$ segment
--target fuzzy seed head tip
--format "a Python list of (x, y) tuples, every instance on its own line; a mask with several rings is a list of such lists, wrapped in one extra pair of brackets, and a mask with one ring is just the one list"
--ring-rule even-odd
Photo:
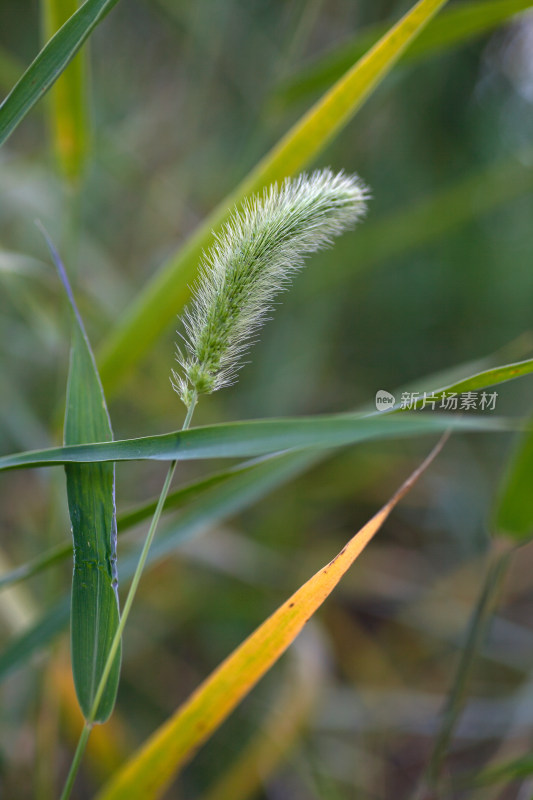
[(242, 357), (254, 341), (255, 335), (265, 320), (276, 295), (287, 287), (294, 273), (302, 267), (307, 255), (331, 245), (334, 238), (353, 226), (364, 215), (369, 192), (357, 176), (325, 169), (287, 179), (278, 187), (275, 183), (260, 194), (245, 200), (239, 208), (234, 210), (209, 251), (203, 255), (191, 302), (183, 315), (182, 346), (176, 349), (176, 359), (181, 369), (172, 371), (171, 383), (187, 407), (197, 395), (212, 392), (235, 382), (242, 363)]

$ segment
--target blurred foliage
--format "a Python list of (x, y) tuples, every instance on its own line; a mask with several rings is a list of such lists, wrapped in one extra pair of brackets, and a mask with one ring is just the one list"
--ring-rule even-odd
[[(5, 453), (59, 443), (68, 357), (68, 316), (35, 219), (40, 218), (61, 246), (93, 344), (100, 342), (151, 275), (300, 115), (302, 107), (275, 108), (270, 100), (290, 76), (369, 26), (395, 20), (409, 4), (395, 0), (301, 0), (246, 3), (242, 0), (131, 0), (119, 4), (91, 38), (91, 148), (83, 181), (72, 187), (60, 177), (41, 102), (0, 152), (0, 327), (2, 371), (0, 386), (0, 448)], [(372, 401), (375, 394), (483, 357), (515, 341), (516, 359), (530, 355), (532, 295), (533, 17), (524, 15), (484, 37), (397, 69), (316, 163), (359, 173), (373, 189), (368, 221), (331, 251), (314, 258), (276, 310), (276, 322), (266, 327), (238, 386), (201, 403), (195, 424), (267, 416), (343, 411)], [(428, 761), (472, 611), (482, 587), (491, 550), (488, 511), (512, 445), (508, 435), (455, 436), (420, 485), (397, 511), (319, 615), (320, 689), (287, 754), (255, 784), (262, 798), (410, 798)], [(375, 512), (427, 450), (428, 442), (404, 441), (352, 447), (321, 463), (216, 529), (192, 541), (145, 575), (125, 638), (123, 678), (113, 723), (126, 733), (116, 744), (118, 755), (140, 744), (229, 652)], [(450, 797), (501, 800), (533, 793), (527, 759), (533, 730), (531, 691), (533, 591), (531, 546), (524, 545), (512, 562), (496, 614), (472, 669), (470, 687), (446, 763), (444, 787)], [(3, 679), (0, 786), (5, 797), (54, 798), (70, 754), (66, 724), (38, 659)], [(3, 572), (66, 540), (70, 530), (60, 469), (5, 474), (0, 481)], [(267, 716), (285, 682), (289, 660), (277, 666), (192, 762), (168, 797), (209, 798)], [(184, 413), (168, 382), (175, 334), (172, 328), (109, 406), (116, 439), (178, 429)], [(0, 87), (5, 91), (38, 50), (40, 35), (36, 2), (3, 0), (0, 33)], [(63, 564), (21, 586), (27, 600), (0, 598), (0, 634), (5, 642), (68, 592), (71, 569)], [(164, 466), (134, 462), (116, 470), (119, 513), (158, 493)], [(522, 417), (531, 413), (531, 377), (499, 388), (497, 412)], [(91, 797), (97, 779), (88, 765), (76, 797)], [(206, 474), (200, 463), (179, 465), (183, 484)], [(501, 776), (476, 789), (475, 774)], [(62, 663), (63, 653), (50, 649), (46, 658)]]

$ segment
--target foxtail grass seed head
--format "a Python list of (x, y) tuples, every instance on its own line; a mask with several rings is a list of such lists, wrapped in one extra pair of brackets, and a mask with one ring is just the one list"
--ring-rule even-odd
[(367, 189), (357, 177), (325, 169), (285, 180), (279, 189), (275, 184), (258, 196), (245, 201), (239, 210), (235, 210), (210, 250), (202, 259), (199, 278), (194, 288), (192, 302), (184, 313), (184, 348), (177, 348), (176, 359), (181, 367), (181, 375), (172, 370), (172, 385), (188, 408), (196, 395), (212, 392), (235, 382), (243, 355), (254, 341), (254, 337), (271, 309), (274, 297), (287, 286), (294, 272), (302, 267), (306, 255), (330, 245), (334, 237), (353, 226), (366, 210)]

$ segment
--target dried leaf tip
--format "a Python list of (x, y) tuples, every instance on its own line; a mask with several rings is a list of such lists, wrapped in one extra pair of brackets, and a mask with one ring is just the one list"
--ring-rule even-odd
[(176, 359), (181, 367), (181, 372), (172, 371), (172, 385), (188, 408), (196, 395), (212, 392), (235, 382), (243, 354), (253, 342), (253, 336), (264, 321), (275, 296), (286, 287), (293, 273), (303, 266), (305, 256), (330, 245), (335, 237), (354, 225), (366, 210), (367, 189), (357, 176), (325, 169), (285, 180), (279, 189), (275, 184), (259, 195), (245, 201), (240, 208), (235, 210), (210, 250), (202, 259), (199, 278), (194, 288), (192, 302), (184, 312), (183, 323), (185, 329), (183, 349), (177, 348)]

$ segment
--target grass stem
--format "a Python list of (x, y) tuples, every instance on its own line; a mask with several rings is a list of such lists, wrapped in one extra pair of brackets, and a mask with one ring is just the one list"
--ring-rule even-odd
[(78, 743), (74, 757), (72, 761), (68, 776), (63, 789), (60, 800), (69, 800), (74, 783), (90, 734), (92, 727), (92, 725), (86, 722), (82, 730)]
[(491, 556), (480, 594), (470, 621), (466, 642), (460, 658), (452, 686), (441, 715), (440, 725), (426, 769), (412, 800), (429, 800), (436, 797), (445, 759), (450, 747), (457, 724), (464, 706), (474, 664), (487, 633), (495, 606), (508, 568), (512, 551), (506, 549)]

